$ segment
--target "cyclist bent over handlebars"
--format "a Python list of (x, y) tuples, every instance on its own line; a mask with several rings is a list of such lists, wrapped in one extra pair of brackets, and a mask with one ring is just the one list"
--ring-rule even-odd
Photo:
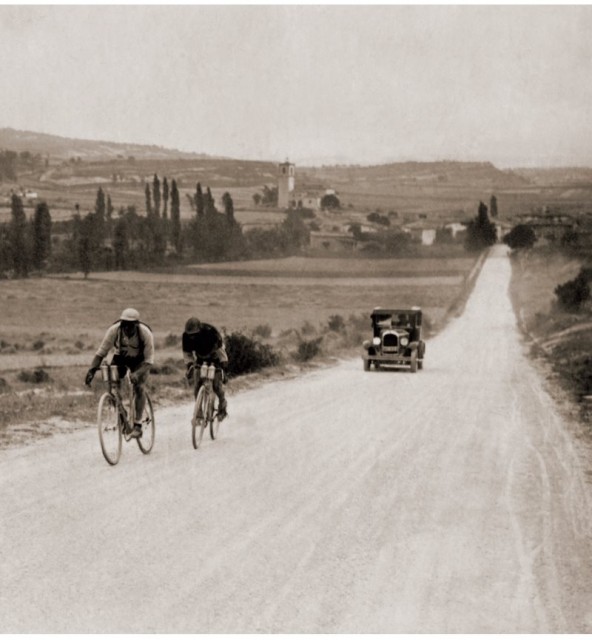
[[(223, 420), (227, 415), (227, 404), (223, 384), (226, 380), (226, 371), (228, 364), (228, 357), (224, 347), (224, 343), (221, 335), (215, 327), (206, 323), (202, 323), (197, 317), (192, 317), (187, 320), (182, 338), (182, 348), (184, 361), (187, 367), (186, 378), (191, 382), (195, 372), (204, 361), (212, 363), (216, 366), (216, 373), (213, 383), (213, 388), (219, 400), (218, 419)], [(194, 392), (196, 397), (202, 382), (200, 376), (196, 374)]]

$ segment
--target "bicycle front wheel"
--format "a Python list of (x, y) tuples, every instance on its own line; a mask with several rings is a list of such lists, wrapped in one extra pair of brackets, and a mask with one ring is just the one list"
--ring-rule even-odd
[(146, 401), (143, 413), (140, 420), (142, 427), (142, 436), (137, 439), (138, 445), (143, 454), (149, 454), (153, 447), (155, 438), (155, 422), (152, 404), (149, 396), (146, 392)]
[(202, 386), (199, 391), (195, 402), (192, 423), (192, 440), (194, 449), (197, 449), (201, 443), (203, 437), (203, 433), (206, 425), (206, 391), (204, 386)]
[(220, 427), (220, 422), (218, 418), (217, 406), (217, 402), (215, 398), (211, 398), (208, 409), (208, 417), (210, 436), (212, 440), (215, 440), (218, 435), (219, 425)]
[(120, 459), (122, 446), (122, 434), (120, 426), (120, 417), (116, 402), (110, 393), (105, 392), (100, 399), (98, 407), (98, 417), (97, 421), (100, 441), (102, 452), (107, 462), (111, 465), (116, 465)]

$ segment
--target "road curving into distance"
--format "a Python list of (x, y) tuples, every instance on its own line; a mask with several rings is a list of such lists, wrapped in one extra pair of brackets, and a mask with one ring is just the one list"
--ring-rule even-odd
[(507, 294), (511, 265), (500, 247), (487, 259), (463, 315), (428, 343), (424, 372), (363, 372), (361, 358), (233, 396), (219, 442), (206, 440), (197, 452), (191, 447), (189, 404), (157, 412), (157, 440), (152, 454), (144, 458), (133, 443), (126, 445), (118, 467), (105, 464), (94, 428), (55, 437), (30, 446), (0, 452), (0, 629), (4, 632), (316, 633), (401, 632), (465, 633), (592, 632), (592, 513), (584, 447), (561, 417), (526, 355)]

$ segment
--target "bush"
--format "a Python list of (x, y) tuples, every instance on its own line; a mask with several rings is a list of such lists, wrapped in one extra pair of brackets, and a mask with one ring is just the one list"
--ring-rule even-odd
[(271, 337), (272, 331), (270, 324), (262, 324), (256, 326), (253, 331), (253, 335), (255, 335), (266, 339)]
[(531, 226), (524, 224), (520, 224), (515, 226), (512, 230), (503, 236), (503, 242), (508, 245), (512, 249), (531, 248), (535, 243), (537, 238), (533, 228)]
[(328, 327), (330, 331), (337, 332), (343, 332), (345, 329), (345, 321), (341, 315), (331, 315), (328, 321)]
[(321, 350), (321, 342), (323, 338), (321, 337), (315, 339), (309, 340), (302, 340), (299, 342), (298, 349), (296, 355), (296, 359), (301, 362), (305, 362), (310, 360), (319, 354)]
[(43, 348), (45, 345), (44, 341), (42, 340), (37, 340), (33, 343), (32, 347), (34, 351), (35, 350), (37, 351), (43, 349)]
[(229, 376), (236, 376), (247, 373), (251, 373), (262, 369), (266, 367), (278, 365), (280, 361), (280, 357), (271, 347), (238, 332), (225, 336), (224, 341), (229, 360), (228, 371)]
[(583, 303), (590, 299), (591, 293), (584, 270), (581, 270), (576, 278), (556, 287), (554, 292), (557, 297), (559, 306), (567, 311), (578, 311), (582, 308)]
[(0, 377), (0, 394), (6, 393), (10, 390), (10, 386), (6, 379)]
[(28, 383), (37, 384), (45, 383), (50, 381), (51, 379), (48, 373), (44, 369), (40, 368), (33, 371), (20, 371), (17, 377), (20, 381)]

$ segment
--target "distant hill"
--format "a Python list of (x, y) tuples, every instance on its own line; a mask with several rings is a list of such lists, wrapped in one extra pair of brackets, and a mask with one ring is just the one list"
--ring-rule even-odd
[(592, 188), (592, 168), (588, 167), (557, 167), (555, 168), (522, 168), (514, 169), (514, 173), (529, 180), (534, 184), (544, 186), (567, 186)]
[[(205, 154), (183, 152), (158, 146), (75, 139), (8, 128), (0, 128), (0, 150), (25, 151), (49, 160), (33, 166), (18, 165), (16, 181), (0, 181), (0, 207), (8, 205), (11, 189), (31, 190), (49, 203), (53, 215), (70, 216), (76, 203), (84, 211), (92, 210), (99, 184), (110, 195), (116, 207), (134, 205), (141, 212), (145, 207), (145, 185), (154, 174), (176, 180), (182, 195), (182, 216), (192, 215), (187, 196), (195, 192), (196, 182), (211, 188), (218, 204), (225, 190), (232, 194), (236, 208), (246, 210), (254, 207), (253, 194), (261, 192), (263, 185), (277, 185), (278, 165), (273, 161), (258, 161), (216, 157)], [(480, 200), (488, 203), (492, 194), (497, 195), (499, 214), (509, 216), (545, 206), (555, 206), (567, 211), (592, 211), (592, 168), (521, 169), (503, 170), (488, 162), (437, 161), (433, 162), (400, 162), (370, 166), (346, 164), (315, 166), (296, 165), (296, 197), (307, 191), (320, 196), (326, 188), (337, 191), (343, 211), (396, 213), (398, 220), (423, 218), (459, 220), (475, 216)]]
[(45, 157), (49, 155), (51, 160), (68, 160), (72, 158), (80, 158), (87, 161), (101, 161), (132, 157), (139, 159), (203, 159), (213, 157), (206, 154), (189, 153), (153, 145), (147, 145), (76, 139), (41, 133), (17, 130), (10, 128), (0, 128), (0, 149), (9, 150), (19, 152), (27, 151)]

